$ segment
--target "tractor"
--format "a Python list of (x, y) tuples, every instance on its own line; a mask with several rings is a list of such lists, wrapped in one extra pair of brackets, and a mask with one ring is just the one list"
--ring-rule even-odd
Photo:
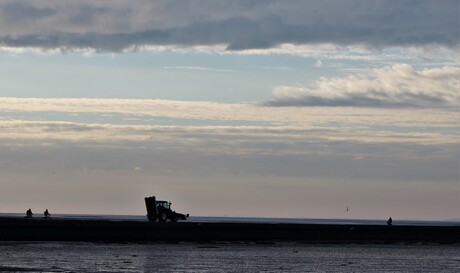
[(150, 222), (156, 222), (157, 220), (160, 222), (164, 222), (168, 220), (172, 222), (176, 222), (179, 220), (187, 220), (190, 214), (183, 214), (175, 212), (171, 208), (171, 202), (165, 201), (156, 200), (155, 195), (150, 197), (146, 197), (145, 200), (147, 211), (147, 217)]

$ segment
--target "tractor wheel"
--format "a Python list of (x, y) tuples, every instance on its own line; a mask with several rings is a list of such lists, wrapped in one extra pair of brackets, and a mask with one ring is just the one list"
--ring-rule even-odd
[(157, 217), (155, 216), (148, 216), (148, 220), (151, 222), (155, 222), (157, 219)]
[(178, 216), (177, 215), (173, 215), (171, 218), (171, 222), (177, 222), (178, 220)]
[(167, 213), (165, 212), (163, 212), (159, 214), (159, 221), (161, 222), (165, 222), (167, 219)]

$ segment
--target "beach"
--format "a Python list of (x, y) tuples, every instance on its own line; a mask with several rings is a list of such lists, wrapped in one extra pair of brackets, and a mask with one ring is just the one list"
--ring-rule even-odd
[(289, 272), (458, 272), (460, 265), (458, 254), (460, 246), (460, 226), (393, 225), (339, 224), (323, 224), (227, 222), (164, 222), (98, 220), (25, 218), (0, 217), (0, 272)]
[(196, 222), (159, 223), (155, 222), (92, 220), (52, 219), (35, 218), (31, 219), (19, 218), (0, 218), (0, 241), (60, 241), (83, 242), (144, 242), (177, 243), (181, 242), (208, 243), (220, 242), (267, 243), (289, 242), (306, 243), (349, 244), (353, 243), (366, 244), (460, 244), (460, 226), (414, 226), (408, 225), (402, 226), (394, 225), (390, 226), (384, 225), (316, 224), (230, 223)]
[(16, 242), (12, 243), (0, 242), (0, 272), (239, 272), (303, 272), (456, 272), (460, 271), (460, 259), (458, 255), (458, 247), (450, 245), (395, 245), (329, 244), (313, 245), (283, 243), (279, 244), (200, 244), (192, 243), (170, 244), (117, 244), (70, 242)]

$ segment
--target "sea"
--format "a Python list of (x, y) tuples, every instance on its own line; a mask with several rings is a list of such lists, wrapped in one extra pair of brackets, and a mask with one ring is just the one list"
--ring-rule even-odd
[[(0, 272), (218, 272), (366, 272), (460, 272), (460, 245), (392, 244), (373, 245), (365, 244), (317, 244), (283, 243), (260, 244), (250, 243), (216, 243), (212, 244), (184, 243), (173, 244), (155, 243), (126, 243), (122, 244), (67, 242), (0, 242)], [(339, 219), (296, 219), (221, 217), (190, 217), (189, 221), (198, 222), (312, 223), (325, 224), (385, 224), (385, 220)], [(121, 221), (125, 220), (140, 221), (147, 221), (144, 216), (102, 215), (51, 215), (56, 218), (75, 219), (87, 219)], [(460, 225), (459, 221), (419, 221), (395, 219), (394, 224), (409, 225)], [(0, 214), (0, 217), (23, 217), (23, 214)]]

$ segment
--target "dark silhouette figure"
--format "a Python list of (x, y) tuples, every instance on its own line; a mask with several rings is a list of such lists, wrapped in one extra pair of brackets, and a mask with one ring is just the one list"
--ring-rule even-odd
[(391, 216), (387, 221), (387, 225), (392, 225), (392, 221), (393, 223)]
[(43, 218), (48, 219), (50, 218), (50, 214), (47, 208), (44, 212), (44, 216), (46, 216)]
[(26, 212), (26, 218), (32, 218), (33, 214), (31, 209), (29, 208)]

